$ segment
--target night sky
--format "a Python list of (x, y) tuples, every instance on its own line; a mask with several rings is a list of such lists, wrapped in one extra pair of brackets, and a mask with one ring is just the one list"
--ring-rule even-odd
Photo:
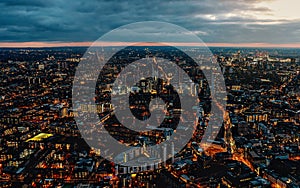
[(173, 23), (192, 31), (196, 34), (206, 43), (271, 43), (275, 44), (288, 43), (300, 43), (300, 4), (298, 0), (210, 0), (188, 1), (181, 0), (173, 1), (149, 0), (150, 1), (134, 0), (130, 1), (86, 0), (53, 0), (49, 1), (41, 0), (0, 0), (0, 42), (79, 42), (94, 41), (106, 32), (123, 25), (139, 21), (163, 21)]

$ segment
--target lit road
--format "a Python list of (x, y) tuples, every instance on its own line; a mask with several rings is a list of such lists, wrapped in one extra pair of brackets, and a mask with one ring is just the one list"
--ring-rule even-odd
[(233, 156), (233, 160), (236, 160), (241, 162), (248, 166), (253, 172), (255, 170), (251, 163), (246, 159), (245, 158), (245, 157), (238, 153), (234, 153)]

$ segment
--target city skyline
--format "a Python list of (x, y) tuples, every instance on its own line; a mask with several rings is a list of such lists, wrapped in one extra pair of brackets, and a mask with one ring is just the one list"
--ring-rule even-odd
[[(80, 105), (78, 110), (74, 110), (74, 104), (79, 104), (72, 92), (73, 82), (81, 60), (87, 48), (73, 48), (1, 49), (0, 63), (2, 70), (1, 77), (0, 116), (0, 187), (51, 187), (56, 186), (67, 187), (74, 186), (123, 188), (128, 187), (206, 187), (300, 187), (300, 162), (299, 81), (299, 55), (300, 49), (212, 48), (211, 49), (222, 71), (226, 85), (227, 105), (223, 123), (218, 123), (213, 127), (208, 125), (218, 119), (212, 111), (210, 99), (218, 85), (208, 79), (219, 79), (217, 72), (206, 78), (203, 71), (209, 70), (208, 66), (194, 67), (193, 62), (181, 52), (168, 47), (137, 47), (128, 48), (116, 54), (101, 72), (95, 92), (95, 105), (87, 103)], [(181, 76), (174, 76), (175, 83), (170, 85), (168, 79), (154, 79), (139, 79), (140, 75), (145, 75), (149, 72), (137, 67), (137, 75), (122, 69), (128, 61), (136, 60), (137, 53), (140, 58), (147, 57), (158, 63), (156, 56), (172, 60), (190, 75), (195, 77), (196, 88), (184, 83), (189, 82)], [(166, 99), (166, 108), (161, 109), (165, 116), (159, 127), (151, 124), (145, 126), (146, 131), (134, 131), (122, 121), (129, 118), (132, 114), (139, 119), (147, 119), (149, 112), (155, 114), (151, 104), (146, 101), (156, 99), (157, 96)], [(130, 91), (129, 102), (131, 113), (125, 113), (124, 119), (118, 117), (109, 93), (113, 93), (118, 96), (117, 101), (125, 102), (122, 96)], [(193, 130), (193, 135), (187, 144), (177, 153), (179, 145), (174, 143), (167, 147), (148, 149), (149, 147), (167, 143), (172, 139), (179, 141), (188, 136), (188, 130)], [(126, 82), (138, 83), (133, 87), (119, 87), (112, 91), (110, 83), (119, 75), (126, 74)], [(111, 141), (104, 135), (108, 132), (116, 141), (136, 149), (111, 153)], [(194, 105), (186, 100), (178, 100), (176, 92), (170, 86), (176, 86), (177, 80), (182, 86), (177, 91), (178, 95), (185, 96), (184, 91), (199, 99)], [(90, 113), (96, 111), (104, 126), (91, 124)], [(97, 133), (96, 139), (104, 136), (97, 145), (89, 145), (93, 132)], [(93, 71), (89, 71), (82, 78), (91, 81)], [(184, 109), (184, 104), (194, 109), (196, 113), (190, 113)], [(188, 125), (177, 125), (178, 116)], [(216, 139), (206, 136), (208, 132), (216, 133)], [(152, 165), (146, 162), (150, 159), (159, 162)], [(187, 48), (190, 52), (201, 49)], [(91, 58), (98, 53), (88, 53)], [(104, 57), (108, 56), (107, 51), (103, 51)], [(176, 136), (180, 132), (184, 133), (180, 137)], [(83, 121), (78, 119), (79, 115), (83, 117)], [(84, 82), (78, 82), (84, 87)]]
[(297, 0), (173, 0), (158, 1), (76, 0), (1, 0), (0, 6), (0, 187), (55, 187), (68, 188), (72, 187), (109, 188), (181, 188), (185, 187), (198, 188), (202, 187), (235, 188), (300, 188), (300, 15)]

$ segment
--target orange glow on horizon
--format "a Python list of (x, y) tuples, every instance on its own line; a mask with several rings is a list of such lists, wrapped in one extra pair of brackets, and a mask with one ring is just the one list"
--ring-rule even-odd
[(283, 44), (261, 43), (179, 43), (169, 42), (171, 43), (165, 42), (160, 43), (158, 42), (138, 42), (140, 43), (134, 42), (0, 42), (0, 47), (5, 48), (25, 48), (29, 47), (31, 48), (54, 47), (88, 47), (93, 45), (94, 46), (165, 46), (169, 45), (170, 46), (188, 46), (201, 47), (205, 46), (212, 47), (239, 47), (262, 48), (300, 48), (300, 43), (287, 43)]

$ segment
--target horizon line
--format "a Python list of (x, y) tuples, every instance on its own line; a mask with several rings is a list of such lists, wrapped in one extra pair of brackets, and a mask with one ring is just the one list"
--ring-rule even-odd
[(0, 48), (31, 48), (64, 47), (79, 47), (102, 46), (177, 46), (206, 47), (204, 46), (211, 47), (235, 47), (256, 48), (300, 48), (300, 43), (284, 43), (280, 44), (268, 43), (203, 43), (184, 43), (164, 42), (160, 42), (162, 43), (156, 42), (0, 42)]

